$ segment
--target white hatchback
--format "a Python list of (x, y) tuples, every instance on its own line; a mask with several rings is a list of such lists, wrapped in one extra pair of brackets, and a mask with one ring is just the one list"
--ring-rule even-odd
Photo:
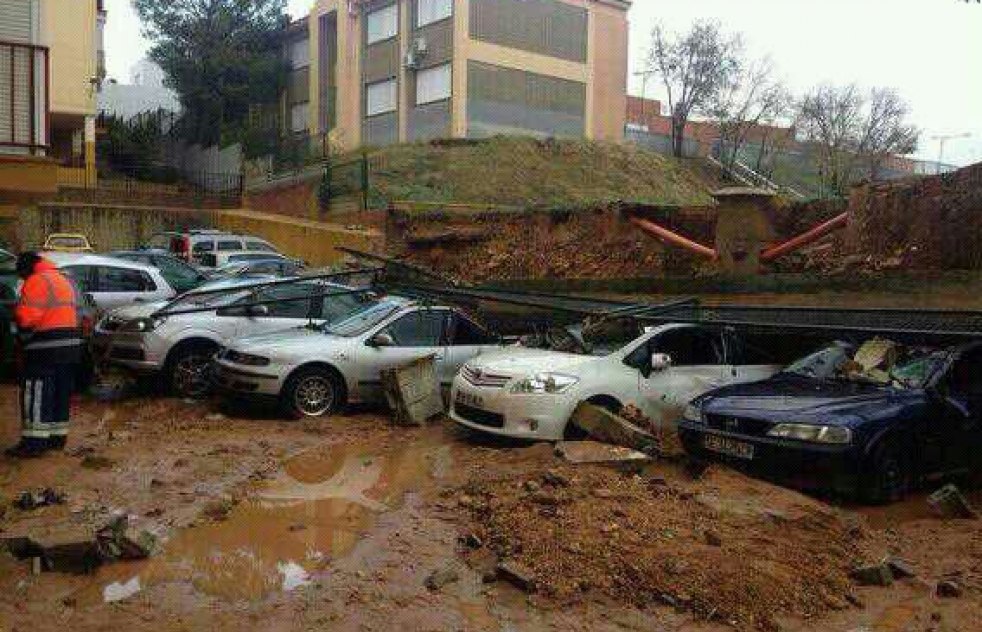
[(451, 418), (460, 425), (476, 431), (515, 438), (537, 440), (560, 440), (577, 437), (577, 430), (568, 423), (579, 403), (587, 402), (615, 410), (632, 403), (649, 417), (669, 426), (679, 418), (690, 401), (702, 393), (729, 384), (767, 379), (781, 368), (751, 355), (737, 334), (691, 325), (672, 324), (656, 327), (621, 348), (594, 350), (594, 356), (520, 347), (480, 356), (466, 364), (454, 381), (451, 396)]

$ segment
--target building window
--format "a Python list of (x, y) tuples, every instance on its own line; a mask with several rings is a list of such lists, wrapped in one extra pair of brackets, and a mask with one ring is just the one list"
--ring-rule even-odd
[(416, 86), (416, 105), (422, 105), (452, 98), (452, 75), (450, 63), (419, 71), (417, 75)]
[(421, 28), (429, 24), (451, 17), (453, 2), (452, 0), (417, 0), (417, 9), (416, 24), (417, 28)]
[(367, 85), (366, 106), (366, 116), (370, 117), (395, 111), (397, 108), (397, 83), (395, 79), (392, 79)]
[(295, 133), (302, 133), (308, 130), (308, 103), (302, 103), (294, 104), (291, 108), (291, 115), (290, 119), (291, 131)]
[(309, 48), (309, 40), (304, 39), (291, 43), (289, 49), (290, 63), (292, 69), (298, 69), (308, 67), (310, 63)]
[(397, 4), (393, 4), (369, 13), (367, 17), (367, 43), (371, 44), (386, 40), (398, 36), (399, 13)]

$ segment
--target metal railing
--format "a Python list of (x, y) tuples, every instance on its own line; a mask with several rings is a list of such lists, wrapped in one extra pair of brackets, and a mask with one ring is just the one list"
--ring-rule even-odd
[(32, 155), (42, 155), (49, 149), (50, 129), (50, 66), (49, 49), (44, 46), (0, 40), (0, 81), (8, 93), (0, 101), (0, 153), (26, 153)]
[(58, 174), (59, 190), (75, 199), (90, 199), (98, 202), (106, 198), (120, 198), (130, 200), (143, 198), (148, 202), (196, 205), (206, 203), (215, 206), (238, 207), (241, 202), (243, 179), (241, 173), (223, 173), (199, 171), (185, 171), (162, 165), (152, 165), (128, 167), (114, 167), (86, 168), (85, 164), (70, 162), (62, 166)]

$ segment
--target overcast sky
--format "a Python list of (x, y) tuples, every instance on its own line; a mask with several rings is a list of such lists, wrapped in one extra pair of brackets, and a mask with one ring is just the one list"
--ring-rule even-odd
[[(982, 161), (982, 5), (954, 0), (635, 0), (631, 13), (631, 71), (638, 71), (652, 25), (660, 19), (670, 29), (682, 30), (698, 18), (718, 19), (727, 29), (743, 33), (753, 53), (772, 56), (790, 87), (798, 93), (820, 82), (896, 88), (912, 105), (914, 122), (924, 130), (919, 155), (933, 160), (938, 158), (938, 142), (930, 139), (937, 135), (972, 133), (972, 139), (950, 141), (945, 150), (945, 162), (963, 165)], [(109, 75), (128, 83), (130, 66), (145, 54), (147, 44), (140, 34), (140, 24), (127, 0), (106, 0), (109, 17), (106, 40)], [(296, 16), (305, 14), (314, 0), (290, 0), (290, 12)], [(651, 81), (648, 86), (648, 97), (658, 97), (662, 91)], [(641, 80), (632, 76), (631, 92), (641, 94)]]

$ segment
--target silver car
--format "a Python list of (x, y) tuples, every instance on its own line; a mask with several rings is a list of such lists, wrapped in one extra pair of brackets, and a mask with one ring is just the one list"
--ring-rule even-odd
[(500, 338), (476, 323), (461, 311), (448, 307), (432, 307), (390, 298), (335, 325), (296, 331), (289, 335), (269, 335), (231, 342), (215, 360), (213, 373), (222, 390), (234, 396), (251, 395), (277, 399), (284, 413), (291, 417), (317, 417), (335, 413), (348, 403), (385, 401), (380, 379), (382, 369), (397, 367), (427, 356), (435, 356), (437, 377), (443, 386), (448, 388), (459, 369), (468, 361), (483, 353), (501, 349), (503, 344)]
[(47, 252), (42, 255), (77, 284), (81, 291), (91, 296), (97, 308), (102, 312), (139, 303), (148, 303), (161, 301), (173, 297), (176, 293), (157, 268), (142, 264), (111, 257), (88, 254)]
[[(272, 332), (282, 332), (299, 327), (335, 322), (372, 305), (370, 298), (352, 294), (329, 296), (334, 290), (342, 291), (350, 288), (319, 281), (252, 287), (268, 278), (247, 278), (213, 282), (170, 301), (136, 306), (111, 312), (96, 325), (96, 347), (109, 362), (140, 374), (162, 374), (173, 392), (183, 396), (197, 397), (208, 393), (211, 385), (208, 370), (212, 356), (232, 340)], [(161, 311), (193, 310), (204, 311), (160, 316)], [(255, 302), (297, 299), (270, 305), (249, 305)], [(230, 290), (219, 294), (203, 293), (222, 288)]]

